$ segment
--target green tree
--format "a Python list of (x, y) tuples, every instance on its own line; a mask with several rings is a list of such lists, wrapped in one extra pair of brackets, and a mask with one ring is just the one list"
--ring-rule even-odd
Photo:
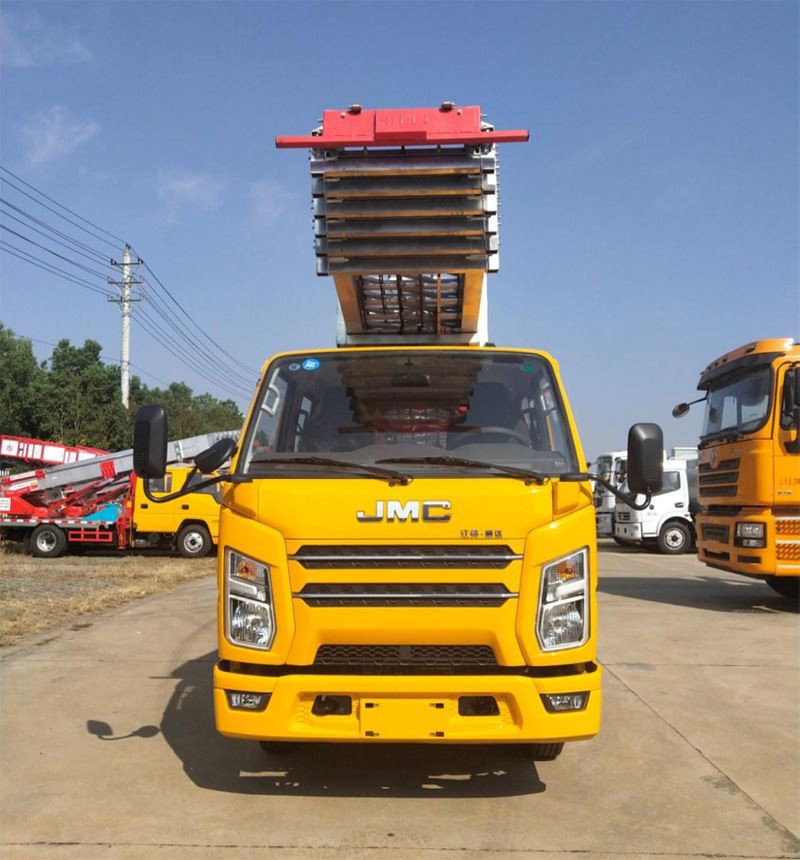
[(51, 440), (115, 450), (129, 446), (127, 413), (120, 399), (119, 367), (104, 364), (100, 359), (101, 345), (93, 340), (87, 340), (82, 347), (73, 346), (64, 338), (53, 350), (47, 372), (36, 388), (35, 417), (44, 437)]
[(15, 336), (14, 332), (0, 323), (0, 434), (31, 436), (38, 436), (38, 426), (34, 419), (35, 406), (34, 391), (44, 374), (35, 357), (29, 340)]

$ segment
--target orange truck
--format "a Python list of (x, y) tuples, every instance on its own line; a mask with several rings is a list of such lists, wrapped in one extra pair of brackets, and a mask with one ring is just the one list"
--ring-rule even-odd
[[(700, 513), (696, 517), (698, 556), (708, 566), (761, 579), (786, 598), (797, 600), (800, 589), (800, 345), (788, 338), (753, 341), (719, 357), (702, 371), (697, 388), (706, 394), (695, 402), (705, 402), (705, 416), (699, 444), (698, 469)], [(686, 413), (691, 404), (681, 402), (672, 412), (676, 418)]]

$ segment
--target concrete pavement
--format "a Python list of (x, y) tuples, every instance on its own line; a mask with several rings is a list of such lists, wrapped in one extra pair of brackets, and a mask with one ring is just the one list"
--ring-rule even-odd
[(203, 858), (263, 854), (283, 858), (337, 857), (429, 860), (435, 858), (588, 856), (602, 860), (624, 857), (799, 858), (798, 615), (764, 585), (706, 569), (692, 556), (672, 558), (605, 546), (601, 554), (601, 656), (607, 669), (603, 729), (597, 740), (568, 746), (559, 760), (534, 766), (513, 747), (310, 745), (282, 758), (267, 758), (255, 743), (231, 741), (215, 734), (211, 704), (211, 668), (215, 657), (214, 582), (205, 579), (102, 616), (89, 627), (6, 650), (2, 668), (0, 820), (2, 858)]

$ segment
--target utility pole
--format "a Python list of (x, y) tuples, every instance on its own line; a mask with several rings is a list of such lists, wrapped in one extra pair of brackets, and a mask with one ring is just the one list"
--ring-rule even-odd
[(113, 298), (109, 297), (108, 301), (120, 304), (122, 323), (121, 358), (121, 401), (127, 410), (129, 403), (129, 389), (130, 323), (131, 303), (142, 300), (132, 295), (132, 287), (142, 283), (141, 279), (133, 277), (134, 270), (143, 262), (138, 257), (133, 261), (130, 246), (126, 244), (123, 250), (122, 264), (111, 259), (111, 265), (121, 270), (123, 280), (117, 281), (109, 279), (110, 284), (120, 287), (121, 293), (120, 298)]

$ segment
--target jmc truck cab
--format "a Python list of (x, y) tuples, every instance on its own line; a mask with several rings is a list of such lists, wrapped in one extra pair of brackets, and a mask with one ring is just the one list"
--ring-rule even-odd
[[(697, 517), (699, 559), (709, 566), (762, 579), (781, 594), (797, 600), (800, 577), (800, 346), (789, 339), (771, 339), (753, 342), (724, 355), (707, 366), (701, 374), (698, 389), (704, 392), (705, 414), (699, 448), (699, 500), (703, 509)], [(672, 411), (676, 418), (686, 413), (691, 404), (682, 403)]]
[[(319, 270), (333, 275), (339, 299), (339, 348), (283, 353), (266, 362), (221, 499), (217, 663), (213, 672), (216, 728), (227, 736), (270, 743), (292, 741), (512, 742), (532, 744), (536, 758), (554, 758), (566, 741), (589, 738), (599, 731), (602, 669), (597, 661), (596, 544), (590, 476), (582, 471), (584, 456), (555, 360), (538, 350), (498, 348), (487, 344), (485, 274), (496, 267), (495, 142), (525, 138), (528, 133), (495, 131), (481, 120), (478, 107), (443, 107), (410, 111), (326, 111), (321, 130), (285, 144), (312, 147), (312, 180)], [(658, 489), (662, 436), (654, 425), (636, 425), (629, 439), (629, 482), (643, 491)], [(160, 475), (166, 431), (163, 410), (147, 406), (137, 416), (134, 453), (140, 475)], [(231, 452), (223, 448), (194, 460), (206, 472)]]

